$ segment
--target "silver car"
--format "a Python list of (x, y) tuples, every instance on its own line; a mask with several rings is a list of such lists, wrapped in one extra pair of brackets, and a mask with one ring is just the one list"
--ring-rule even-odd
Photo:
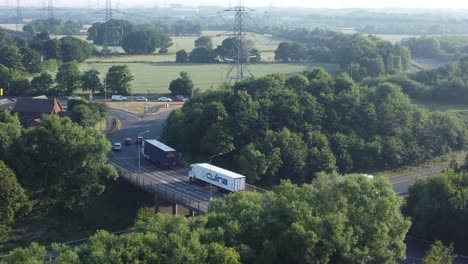
[(158, 101), (163, 102), (172, 102), (172, 99), (167, 97), (160, 97), (159, 99), (158, 97)]
[(117, 142), (115, 144), (114, 142), (113, 149), (115, 151), (121, 151), (122, 149), (122, 144)]

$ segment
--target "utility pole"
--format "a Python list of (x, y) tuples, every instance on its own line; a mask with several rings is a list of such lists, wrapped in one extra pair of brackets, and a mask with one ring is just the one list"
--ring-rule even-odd
[(212, 168), (211, 170), (212, 162), (212, 158), (216, 157), (217, 156), (223, 155), (225, 153), (220, 152), (220, 153), (210, 156), (209, 160), (210, 168), (210, 187), (209, 185), (210, 189), (210, 202), (212, 199), (212, 183), (211, 183), (213, 175), (212, 177)]
[(113, 14), (113, 12), (111, 0), (106, 0), (105, 15), (105, 22), (110, 22), (108, 21), (112, 20)]
[(17, 7), (16, 9), (17, 13), (16, 20), (16, 31), (20, 31), (20, 26), (22, 23), (23, 17), (22, 19), (21, 5), (21, 1), (19, 0), (17, 0)]
[(245, 78), (245, 72), (247, 71), (249, 76), (253, 77), (252, 73), (247, 69), (248, 60), (253, 56), (249, 56), (248, 50), (246, 49), (245, 44), (246, 33), (245, 30), (245, 18), (247, 14), (255, 10), (249, 8), (245, 8), (243, 0), (238, 0), (237, 5), (231, 8), (224, 10), (224, 12), (235, 12), (233, 33), (229, 35), (231, 35), (234, 40), (232, 53), (233, 57), (225, 59), (230, 62), (226, 77), (226, 82), (239, 81)]
[[(104, 10), (101, 10), (94, 13), (100, 13), (104, 12), (105, 14), (105, 26), (104, 30), (105, 30), (104, 34), (103, 49), (102, 49), (105, 54), (109, 51), (108, 48), (109, 44), (114, 44), (114, 41), (110, 41), (112, 34), (114, 28), (119, 28), (121, 27), (111, 27), (110, 23), (109, 23), (113, 18), (113, 13), (115, 12), (120, 13), (124, 13), (119, 11), (112, 8), (112, 4), (111, 0), (106, 0), (106, 5)], [(123, 28), (121, 28), (121, 35), (120, 38), (124, 37), (123, 36)]]
[(48, 5), (47, 7), (48, 19), (50, 23), (54, 18), (54, 9), (53, 0), (48, 0)]

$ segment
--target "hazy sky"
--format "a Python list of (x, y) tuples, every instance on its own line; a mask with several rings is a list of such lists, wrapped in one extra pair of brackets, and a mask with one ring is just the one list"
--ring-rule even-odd
[[(468, 9), (468, 1), (464, 0), (447, 0), (443, 1), (427, 0), (372, 0), (328, 0), (324, 1), (304, 0), (244, 0), (244, 5), (253, 7), (258, 6), (269, 6), (288, 7), (293, 6), (297, 7), (334, 8), (366, 7), (371, 8), (397, 7), (406, 8), (445, 8), (456, 9), (461, 8)], [(171, 3), (181, 4), (185, 6), (212, 5), (233, 6), (239, 0), (155, 0), (133, 0), (129, 1), (125, 0), (113, 0), (111, 4), (116, 5), (118, 4), (120, 7), (137, 6), (155, 7), (155, 4), (162, 7), (167, 6)], [(55, 0), (54, 3), (57, 6), (78, 6), (83, 7), (89, 4), (93, 7), (103, 7), (105, 4), (105, 0)], [(22, 0), (23, 5), (30, 5), (39, 6), (43, 3), (47, 3), (47, 0)], [(17, 2), (13, 0), (0, 0), (4, 4), (8, 2), (11, 6)]]

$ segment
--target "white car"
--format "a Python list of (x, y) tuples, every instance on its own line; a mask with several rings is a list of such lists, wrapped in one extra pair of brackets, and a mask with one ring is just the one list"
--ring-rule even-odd
[(144, 102), (148, 101), (148, 99), (142, 96), (137, 96), (136, 101), (139, 101)]
[(79, 99), (81, 99), (81, 97), (74, 95), (72, 95), (68, 97), (68, 100)]
[(127, 98), (121, 95), (112, 95), (112, 100), (115, 101), (126, 101), (127, 99)]
[(167, 97), (161, 97), (157, 99), (159, 100), (157, 101), (162, 102), (172, 102), (172, 99)]
[(120, 143), (116, 143), (118, 142), (114, 143), (113, 148), (114, 151), (121, 151), (122, 149), (122, 144)]

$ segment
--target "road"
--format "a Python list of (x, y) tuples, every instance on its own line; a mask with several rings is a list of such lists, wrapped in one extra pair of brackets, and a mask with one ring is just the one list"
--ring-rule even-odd
[(111, 143), (118, 142), (123, 142), (125, 138), (132, 138), (133, 144), (128, 146), (123, 145), (123, 150), (118, 152), (112, 151), (109, 155), (109, 160), (130, 172), (136, 174), (139, 172), (140, 176), (146, 180), (185, 195), (193, 199), (204, 203), (208, 205), (211, 197), (216, 198), (221, 198), (224, 194), (220, 192), (213, 186), (210, 192), (210, 186), (203, 186), (189, 181), (187, 176), (188, 172), (186, 169), (180, 168), (173, 170), (163, 170), (158, 168), (153, 164), (140, 157), (140, 171), (138, 165), (138, 145), (135, 144), (135, 140), (138, 134), (145, 131), (151, 132), (142, 134), (145, 138), (152, 139), (157, 139), (161, 134), (164, 123), (170, 112), (168, 111), (148, 117), (143, 119), (127, 112), (111, 109), (110, 116), (119, 119), (121, 123), (121, 128), (111, 139)]
[(437, 168), (420, 172), (414, 173), (410, 173), (389, 179), (392, 184), (393, 188), (398, 195), (404, 196), (408, 194), (408, 188), (413, 184), (416, 179), (425, 179), (430, 176), (439, 174), (446, 168), (444, 167), (440, 167), (442, 168)]

